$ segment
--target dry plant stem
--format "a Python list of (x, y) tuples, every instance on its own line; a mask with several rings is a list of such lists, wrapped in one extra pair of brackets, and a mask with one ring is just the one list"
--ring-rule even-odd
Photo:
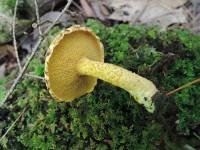
[(22, 116), (25, 112), (27, 109), (27, 108), (26, 106), (16, 119), (11, 125), (8, 129), (0, 139), (0, 141), (1, 143), (4, 138), (8, 133), (14, 126), (17, 122)]
[(37, 0), (33, 1), (35, 2), (35, 8), (37, 21), (37, 26), (39, 31), (39, 35), (42, 36), (42, 34), (40, 26), (40, 20), (39, 11), (38, 4)]
[(72, 4), (81, 11), (83, 11), (83, 7), (82, 9), (74, 0), (72, 3)]
[(193, 132), (193, 134), (200, 142), (200, 137), (197, 133)]
[(69, 0), (65, 7), (63, 9), (61, 13), (55, 20), (47, 29), (44, 33), (44, 36), (41, 36), (39, 38), (32, 49), (32, 52), (23, 68), (22, 69), (22, 70), (17, 77), (9, 90), (6, 95), (4, 99), (0, 101), (0, 108), (3, 105), (6, 100), (10, 97), (17, 85), (19, 83), (23, 76), (30, 62), (34, 56), (39, 46), (43, 39), (43, 38), (52, 28), (60, 18), (64, 12), (68, 9), (72, 2), (72, 0)]
[(178, 88), (167, 93), (166, 92), (166, 96), (170, 96), (175, 93), (179, 91), (192, 85), (196, 83), (200, 82), (200, 76), (199, 78), (188, 83), (182, 86), (181, 86)]
[(130, 71), (118, 66), (112, 64), (94, 61), (91, 60), (87, 58), (83, 58), (78, 62), (77, 67), (78, 72), (82, 75), (85, 75), (92, 76), (110, 83), (123, 89), (129, 92), (139, 104), (141, 104), (150, 112), (154, 112), (155, 108), (152, 98), (158, 90), (157, 90), (155, 86), (151, 81), (136, 74)]
[(45, 79), (43, 77), (39, 76), (26, 73), (25, 76), (35, 79), (41, 80), (44, 81)]
[(20, 73), (22, 69), (19, 57), (18, 52), (16, 38), (15, 28), (16, 26), (16, 16), (18, 4), (19, 0), (16, 0), (14, 11), (13, 21), (12, 25), (13, 31), (12, 29), (13, 33), (12, 31), (13, 37), (13, 43), (16, 56), (17, 62), (19, 69)]

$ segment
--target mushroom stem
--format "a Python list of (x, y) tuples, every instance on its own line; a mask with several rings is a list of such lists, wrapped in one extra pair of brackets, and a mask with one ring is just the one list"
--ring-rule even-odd
[(157, 89), (153, 83), (149, 80), (136, 74), (121, 67), (112, 64), (94, 61), (84, 57), (82, 58), (81, 58), (77, 64), (77, 68), (78, 72), (82, 75), (86, 75), (95, 77), (110, 83), (123, 89), (129, 92), (139, 104), (143, 104), (147, 111), (148, 111), (152, 113), (154, 112), (155, 108), (152, 98), (158, 90)]

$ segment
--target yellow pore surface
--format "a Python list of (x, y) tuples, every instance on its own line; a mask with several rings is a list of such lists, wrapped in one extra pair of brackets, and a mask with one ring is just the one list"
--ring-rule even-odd
[(103, 62), (104, 57), (103, 48), (101, 43), (97, 37), (88, 29), (84, 27), (71, 27), (64, 32), (64, 35), (59, 35), (63, 37), (59, 41), (55, 40), (50, 47), (50, 54), (47, 58), (45, 67), (47, 84), (51, 94), (59, 101), (70, 101), (74, 99), (87, 93), (91, 92), (96, 84), (97, 80), (95, 77), (85, 76), (79, 74), (76, 68), (78, 62), (82, 57), (86, 57), (92, 60), (99, 61)]

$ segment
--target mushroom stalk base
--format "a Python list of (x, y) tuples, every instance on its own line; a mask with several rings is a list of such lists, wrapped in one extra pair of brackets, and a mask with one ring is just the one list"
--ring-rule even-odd
[(85, 58), (80, 59), (77, 65), (77, 68), (78, 72), (82, 75), (86, 75), (95, 77), (110, 83), (123, 89), (129, 92), (139, 104), (143, 104), (147, 111), (148, 111), (152, 113), (154, 112), (155, 108), (154, 104), (152, 100), (153, 95), (158, 91), (153, 83), (149, 80), (136, 74), (121, 67), (112, 64), (94, 61), (84, 57)]

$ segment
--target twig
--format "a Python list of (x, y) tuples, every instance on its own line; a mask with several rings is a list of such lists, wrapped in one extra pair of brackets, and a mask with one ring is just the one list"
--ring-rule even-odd
[(22, 69), (19, 57), (18, 52), (16, 38), (15, 28), (16, 26), (16, 16), (18, 4), (19, 0), (16, 0), (14, 11), (13, 21), (12, 25), (13, 31), (12, 29), (13, 33), (12, 31), (13, 37), (13, 43), (16, 57), (18, 66), (19, 68), (20, 73)]
[(16, 119), (11, 125), (8, 129), (0, 139), (0, 143), (8, 133), (14, 126), (17, 122), (22, 116), (25, 112), (27, 108), (26, 106)]
[(183, 85), (178, 88), (167, 93), (166, 92), (166, 96), (169, 96), (179, 91), (192, 85), (196, 83), (200, 82), (200, 76), (199, 78), (188, 83)]
[(193, 134), (200, 142), (200, 137), (197, 133), (193, 132)]
[(81, 11), (83, 11), (83, 7), (82, 9), (74, 0), (72, 3), (72, 4)]
[(33, 1), (35, 2), (35, 8), (37, 21), (37, 26), (39, 31), (39, 35), (42, 36), (42, 34), (40, 26), (40, 20), (39, 11), (38, 4), (37, 0)]
[(10, 89), (3, 100), (1, 101), (0, 102), (0, 108), (4, 103), (11, 95), (19, 82), (22, 78), (30, 62), (34, 56), (39, 46), (43, 39), (43, 37), (46, 35), (47, 35), (47, 34), (60, 18), (64, 12), (68, 9), (72, 2), (72, 0), (68, 0), (67, 4), (66, 5), (63, 9), (61, 13), (55, 20), (46, 30), (44, 33), (44, 36), (42, 36), (40, 36), (38, 40), (36, 42), (33, 48), (32, 47), (32, 52), (26, 63), (22, 69), (22, 70), (17, 77), (12, 85)]
[(25, 76), (30, 77), (35, 79), (44, 80), (44, 77), (39, 76), (31, 74), (27, 74), (26, 72)]

